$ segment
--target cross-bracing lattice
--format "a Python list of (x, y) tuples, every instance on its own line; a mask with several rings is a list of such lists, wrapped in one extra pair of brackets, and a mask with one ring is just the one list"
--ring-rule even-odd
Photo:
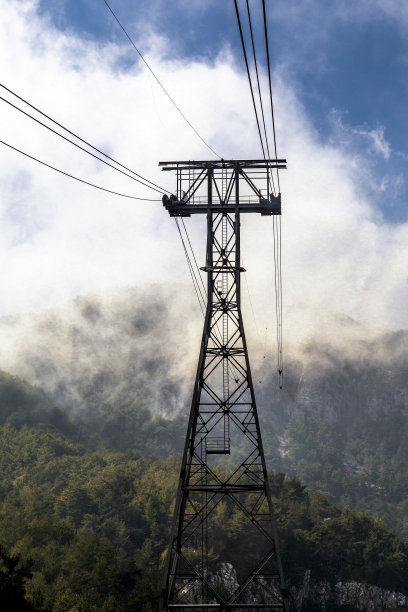
[(270, 177), (274, 168), (284, 167), (284, 160), (226, 161), (215, 162), (185, 162), (163, 163), (164, 169), (177, 172), (177, 194), (162, 201), (172, 217), (185, 217), (200, 213), (207, 214), (207, 248), (206, 265), (202, 268), (207, 274), (207, 307), (177, 496), (174, 519), (163, 585), (161, 609), (276, 609), (287, 610), (287, 601), (275, 522), (274, 518), (241, 311), (240, 282), (242, 270), (240, 259), (240, 216), (242, 212), (257, 212), (265, 215), (280, 214), (280, 195), (272, 195)]

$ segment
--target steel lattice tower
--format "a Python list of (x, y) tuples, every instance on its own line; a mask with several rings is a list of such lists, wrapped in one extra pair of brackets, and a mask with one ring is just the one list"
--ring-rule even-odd
[[(172, 532), (165, 570), (160, 610), (182, 609), (223, 610), (272, 609), (288, 610), (288, 605), (258, 417), (241, 311), (241, 288), (240, 213), (259, 213), (263, 215), (279, 215), (281, 211), (280, 194), (275, 196), (270, 193), (271, 169), (287, 167), (285, 160), (220, 161), (161, 162), (162, 170), (175, 171), (177, 176), (177, 192), (169, 198), (165, 195), (162, 202), (172, 217), (188, 217), (193, 214), (207, 214), (207, 234), (206, 265), (202, 268), (207, 274), (207, 307), (178, 488)], [(217, 567), (228, 573), (229, 588), (217, 578)], [(230, 549), (224, 544), (223, 517), (233, 545)]]

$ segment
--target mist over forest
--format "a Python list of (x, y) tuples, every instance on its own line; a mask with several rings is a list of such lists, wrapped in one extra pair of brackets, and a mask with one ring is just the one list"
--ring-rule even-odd
[[(55, 406), (89, 435), (101, 435), (110, 448), (122, 451), (141, 448), (141, 428), (152, 436), (143, 440), (144, 450), (161, 457), (180, 452), (185, 434), (202, 324), (197, 304), (176, 286), (157, 285), (143, 289), (124, 289), (109, 297), (101, 295), (81, 297), (62, 308), (0, 319), (0, 330), (4, 340), (0, 354), (0, 368), (41, 388), (49, 398), (43, 406)], [(267, 461), (270, 468), (301, 478), (313, 490), (326, 492), (336, 501), (360, 510), (369, 511), (381, 517), (404, 538), (408, 537), (408, 490), (404, 475), (408, 465), (407, 437), (408, 433), (408, 332), (404, 330), (380, 334), (363, 340), (357, 324), (339, 319), (330, 340), (320, 341), (311, 339), (285, 360), (283, 391), (279, 390), (273, 354), (252, 339), (251, 360)], [(190, 317), (183, 316), (188, 308)], [(353, 330), (353, 340), (347, 327)]]
[[(71, 413), (89, 416), (101, 404), (113, 403), (132, 397), (145, 403), (154, 414), (175, 416), (186, 403), (193, 369), (193, 354), (199, 341), (191, 339), (192, 328), (197, 322), (198, 306), (180, 297), (176, 287), (171, 289), (158, 285), (142, 290), (124, 289), (109, 297), (97, 295), (78, 298), (65, 307), (19, 316), (0, 318), (3, 345), (0, 354), (0, 367), (42, 387), (62, 407)], [(186, 309), (192, 310), (192, 320), (184, 316)]]

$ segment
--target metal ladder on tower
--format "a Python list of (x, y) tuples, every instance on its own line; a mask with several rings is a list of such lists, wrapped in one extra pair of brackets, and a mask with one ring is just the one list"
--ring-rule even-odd
[[(225, 352), (223, 362), (223, 390), (224, 412), (223, 420), (224, 432), (224, 444), (225, 454), (229, 454), (230, 450), (229, 407), (230, 385), (229, 377), (228, 342), (228, 320), (229, 316), (227, 310), (224, 310), (222, 317), (222, 326), (223, 346)], [(224, 255), (228, 246), (228, 218), (225, 213), (222, 218), (222, 247)], [(227, 301), (228, 299), (228, 272), (222, 271), (222, 300)], [(223, 175), (222, 188), (223, 197), (225, 197), (226, 185), (226, 180), (224, 186), (224, 177)]]
[[(228, 350), (228, 313), (225, 307), (228, 299), (229, 287), (228, 280), (229, 272), (225, 271), (221, 271), (221, 278), (217, 280), (216, 286), (220, 302), (224, 310), (222, 317), (222, 344), (224, 353), (222, 366), (223, 376), (223, 407), (224, 413), (222, 417), (222, 428), (216, 433), (220, 434), (206, 438), (206, 454), (230, 454), (230, 431), (229, 402), (230, 390)], [(228, 215), (223, 213), (221, 221), (221, 250), (223, 261), (223, 266), (228, 260), (227, 250), (228, 248)], [(221, 178), (221, 204), (225, 202), (227, 187), (227, 172), (223, 168)]]

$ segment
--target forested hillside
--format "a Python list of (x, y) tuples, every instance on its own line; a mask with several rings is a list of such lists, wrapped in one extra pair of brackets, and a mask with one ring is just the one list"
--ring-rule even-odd
[[(359, 359), (345, 358), (333, 349), (323, 350), (317, 346), (311, 349), (310, 361), (297, 374), (296, 383), (277, 399), (270, 402), (270, 409), (263, 412), (265, 428), (272, 437), (270, 445), (270, 464), (286, 473), (297, 475), (314, 490), (324, 490), (342, 505), (368, 511), (381, 517), (404, 538), (408, 540), (408, 486), (406, 476), (408, 467), (408, 333), (401, 331), (383, 337), (365, 348), (365, 355)], [(263, 395), (263, 406), (269, 399)]]
[[(152, 609), (157, 601), (161, 571), (179, 466), (179, 456), (160, 459), (153, 456), (153, 448), (173, 448), (174, 425), (153, 417), (142, 407), (139, 425), (144, 430), (134, 441), (132, 450), (120, 451), (111, 449), (109, 436), (90, 435), (88, 431), (62, 413), (42, 390), (3, 372), (0, 377), (0, 542), (9, 554), (33, 560), (33, 580), (27, 580), (27, 597), (35, 601), (31, 609), (60, 611), (79, 610), (131, 611)], [(271, 482), (276, 514), (281, 535), (284, 561), (291, 581), (296, 584), (309, 569), (314, 579), (343, 580), (352, 579), (407, 593), (408, 549), (380, 520), (329, 503), (323, 494), (309, 494), (299, 480), (272, 473)], [(237, 545), (241, 521), (238, 509), (231, 510), (220, 504), (217, 515), (219, 554), (211, 559), (212, 568), (215, 572), (228, 548)], [(244, 572), (246, 555), (252, 555), (249, 547), (237, 572)], [(139, 415), (136, 403), (132, 412)]]

